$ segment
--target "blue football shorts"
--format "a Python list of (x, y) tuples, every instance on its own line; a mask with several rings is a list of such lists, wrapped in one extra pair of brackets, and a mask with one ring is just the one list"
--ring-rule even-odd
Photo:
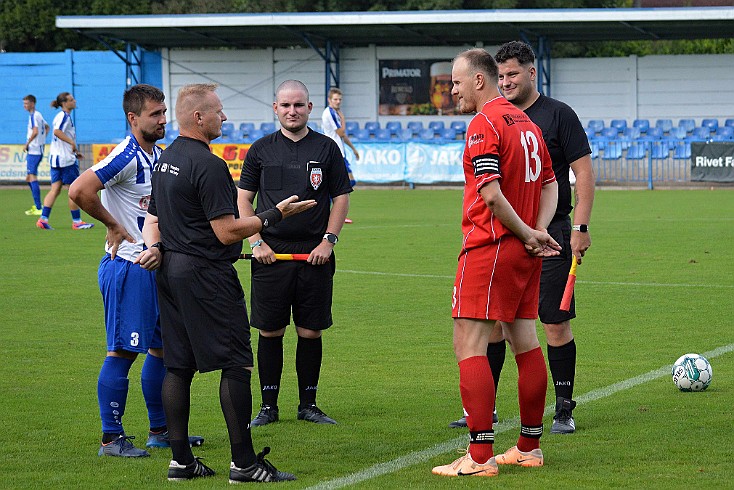
[(101, 260), (98, 271), (99, 288), (104, 302), (107, 348), (108, 352), (122, 350), (144, 354), (150, 348), (159, 348), (163, 346), (159, 321), (155, 273), (144, 269), (138, 265), (117, 256), (113, 261), (107, 253)]
[(51, 167), (50, 172), (51, 179), (51, 183), (54, 183), (60, 181), (65, 185), (69, 185), (75, 181), (80, 175), (79, 170), (79, 165), (77, 161), (75, 164), (69, 166), (63, 167)]
[(38, 175), (38, 168), (43, 158), (42, 154), (37, 155), (33, 154), (28, 154), (26, 158), (27, 166), (27, 175)]

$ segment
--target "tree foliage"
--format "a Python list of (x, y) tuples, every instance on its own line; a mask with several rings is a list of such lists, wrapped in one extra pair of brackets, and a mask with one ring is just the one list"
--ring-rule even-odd
[[(33, 52), (58, 51), (70, 48), (80, 50), (101, 48), (99, 43), (71, 30), (55, 28), (55, 18), (59, 15), (134, 15), (157, 14), (238, 13), (293, 12), (376, 11), (429, 10), (576, 8), (600, 8), (631, 7), (634, 0), (152, 0), (148, 2), (137, 0), (0, 0), (0, 51), (29, 51)], [(556, 43), (552, 47), (552, 57), (586, 57), (664, 54), (693, 54), (734, 53), (734, 40), (730, 39), (705, 40)]]

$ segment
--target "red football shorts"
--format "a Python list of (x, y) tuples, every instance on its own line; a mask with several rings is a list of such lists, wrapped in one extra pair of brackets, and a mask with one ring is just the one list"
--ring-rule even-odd
[(502, 321), (508, 323), (514, 322), (516, 318), (530, 319), (537, 318), (542, 259), (530, 256), (526, 251), (522, 241), (513, 236), (503, 236), (499, 242), (482, 247), (464, 250), (460, 253), (452, 300), (452, 317)]

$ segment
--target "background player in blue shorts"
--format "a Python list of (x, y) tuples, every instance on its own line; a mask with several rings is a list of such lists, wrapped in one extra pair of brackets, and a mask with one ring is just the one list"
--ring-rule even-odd
[[(36, 224), (39, 229), (52, 230), (48, 220), (55, 202), (61, 191), (62, 185), (71, 185), (79, 175), (79, 168), (78, 159), (84, 158), (76, 146), (76, 131), (74, 123), (71, 117), (71, 111), (76, 108), (76, 101), (73, 95), (68, 92), (61, 92), (51, 104), (52, 107), (62, 109), (53, 119), (53, 137), (50, 147), (49, 159), (51, 170), (51, 189), (44, 199), (42, 213)], [(79, 207), (69, 197), (68, 202), (73, 222), (71, 227), (75, 230), (92, 229), (93, 224), (82, 221)]]
[[(151, 194), (151, 172), (162, 150), (154, 144), (165, 135), (166, 109), (164, 93), (153, 86), (142, 84), (127, 89), (123, 98), (123, 108), (132, 133), (103, 160), (84, 172), (70, 187), (70, 196), (80, 207), (107, 226), (105, 254), (100, 263), (98, 277), (104, 303), (107, 338), (107, 354), (98, 377), (98, 398), (103, 434), (99, 455), (130, 457), (150, 456), (148, 452), (135, 447), (123, 429), (122, 418), (125, 412), (129, 384), (128, 373), (138, 354), (147, 353), (141, 373), (141, 385), (149, 416), (150, 430), (146, 447), (169, 447), (167, 427), (161, 395), (165, 372), (154, 273), (133, 262), (139, 257), (155, 261), (160, 260), (160, 249), (153, 247), (146, 249), (142, 235), (142, 228)], [(204, 441), (201, 437), (190, 437), (190, 444), (201, 445)]]
[(23, 106), (25, 110), (29, 112), (29, 117), (27, 129), (27, 139), (23, 149), (27, 154), (27, 172), (26, 181), (30, 188), (33, 197), (34, 205), (24, 214), (39, 216), (41, 215), (41, 207), (40, 188), (37, 177), (38, 173), (38, 167), (43, 157), (44, 149), (46, 138), (50, 128), (40, 112), (36, 110), (36, 98), (32, 93), (23, 98)]

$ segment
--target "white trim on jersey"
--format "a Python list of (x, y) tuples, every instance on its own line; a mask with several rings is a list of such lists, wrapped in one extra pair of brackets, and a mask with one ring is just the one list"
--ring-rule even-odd
[(34, 110), (29, 113), (29, 118), (27, 128), (26, 142), (30, 138), (34, 127), (38, 127), (38, 134), (28, 145), (28, 149), (27, 153), (31, 155), (43, 155), (44, 151), (44, 147), (46, 140), (46, 127), (47, 123), (40, 112)]
[[(154, 166), (163, 150), (154, 145), (153, 154), (147, 154), (140, 146), (134, 136), (128, 136), (125, 140), (118, 144), (106, 158), (91, 168), (104, 186), (101, 196), (102, 203), (107, 210), (135, 239), (135, 243), (124, 241), (119, 246), (117, 255), (126, 260), (133, 261), (144, 248), (144, 243), (141, 230), (146, 215), (151, 194), (151, 176)], [(107, 242), (104, 249), (108, 254), (112, 248)]]
[[(53, 168), (58, 168), (70, 166), (75, 164), (77, 160), (70, 144), (63, 141), (54, 135), (50, 146), (49, 155), (50, 166)], [(70, 138), (76, 142), (76, 132), (73, 121), (68, 113), (61, 111), (54, 117), (53, 124), (53, 130), (59, 129)]]

